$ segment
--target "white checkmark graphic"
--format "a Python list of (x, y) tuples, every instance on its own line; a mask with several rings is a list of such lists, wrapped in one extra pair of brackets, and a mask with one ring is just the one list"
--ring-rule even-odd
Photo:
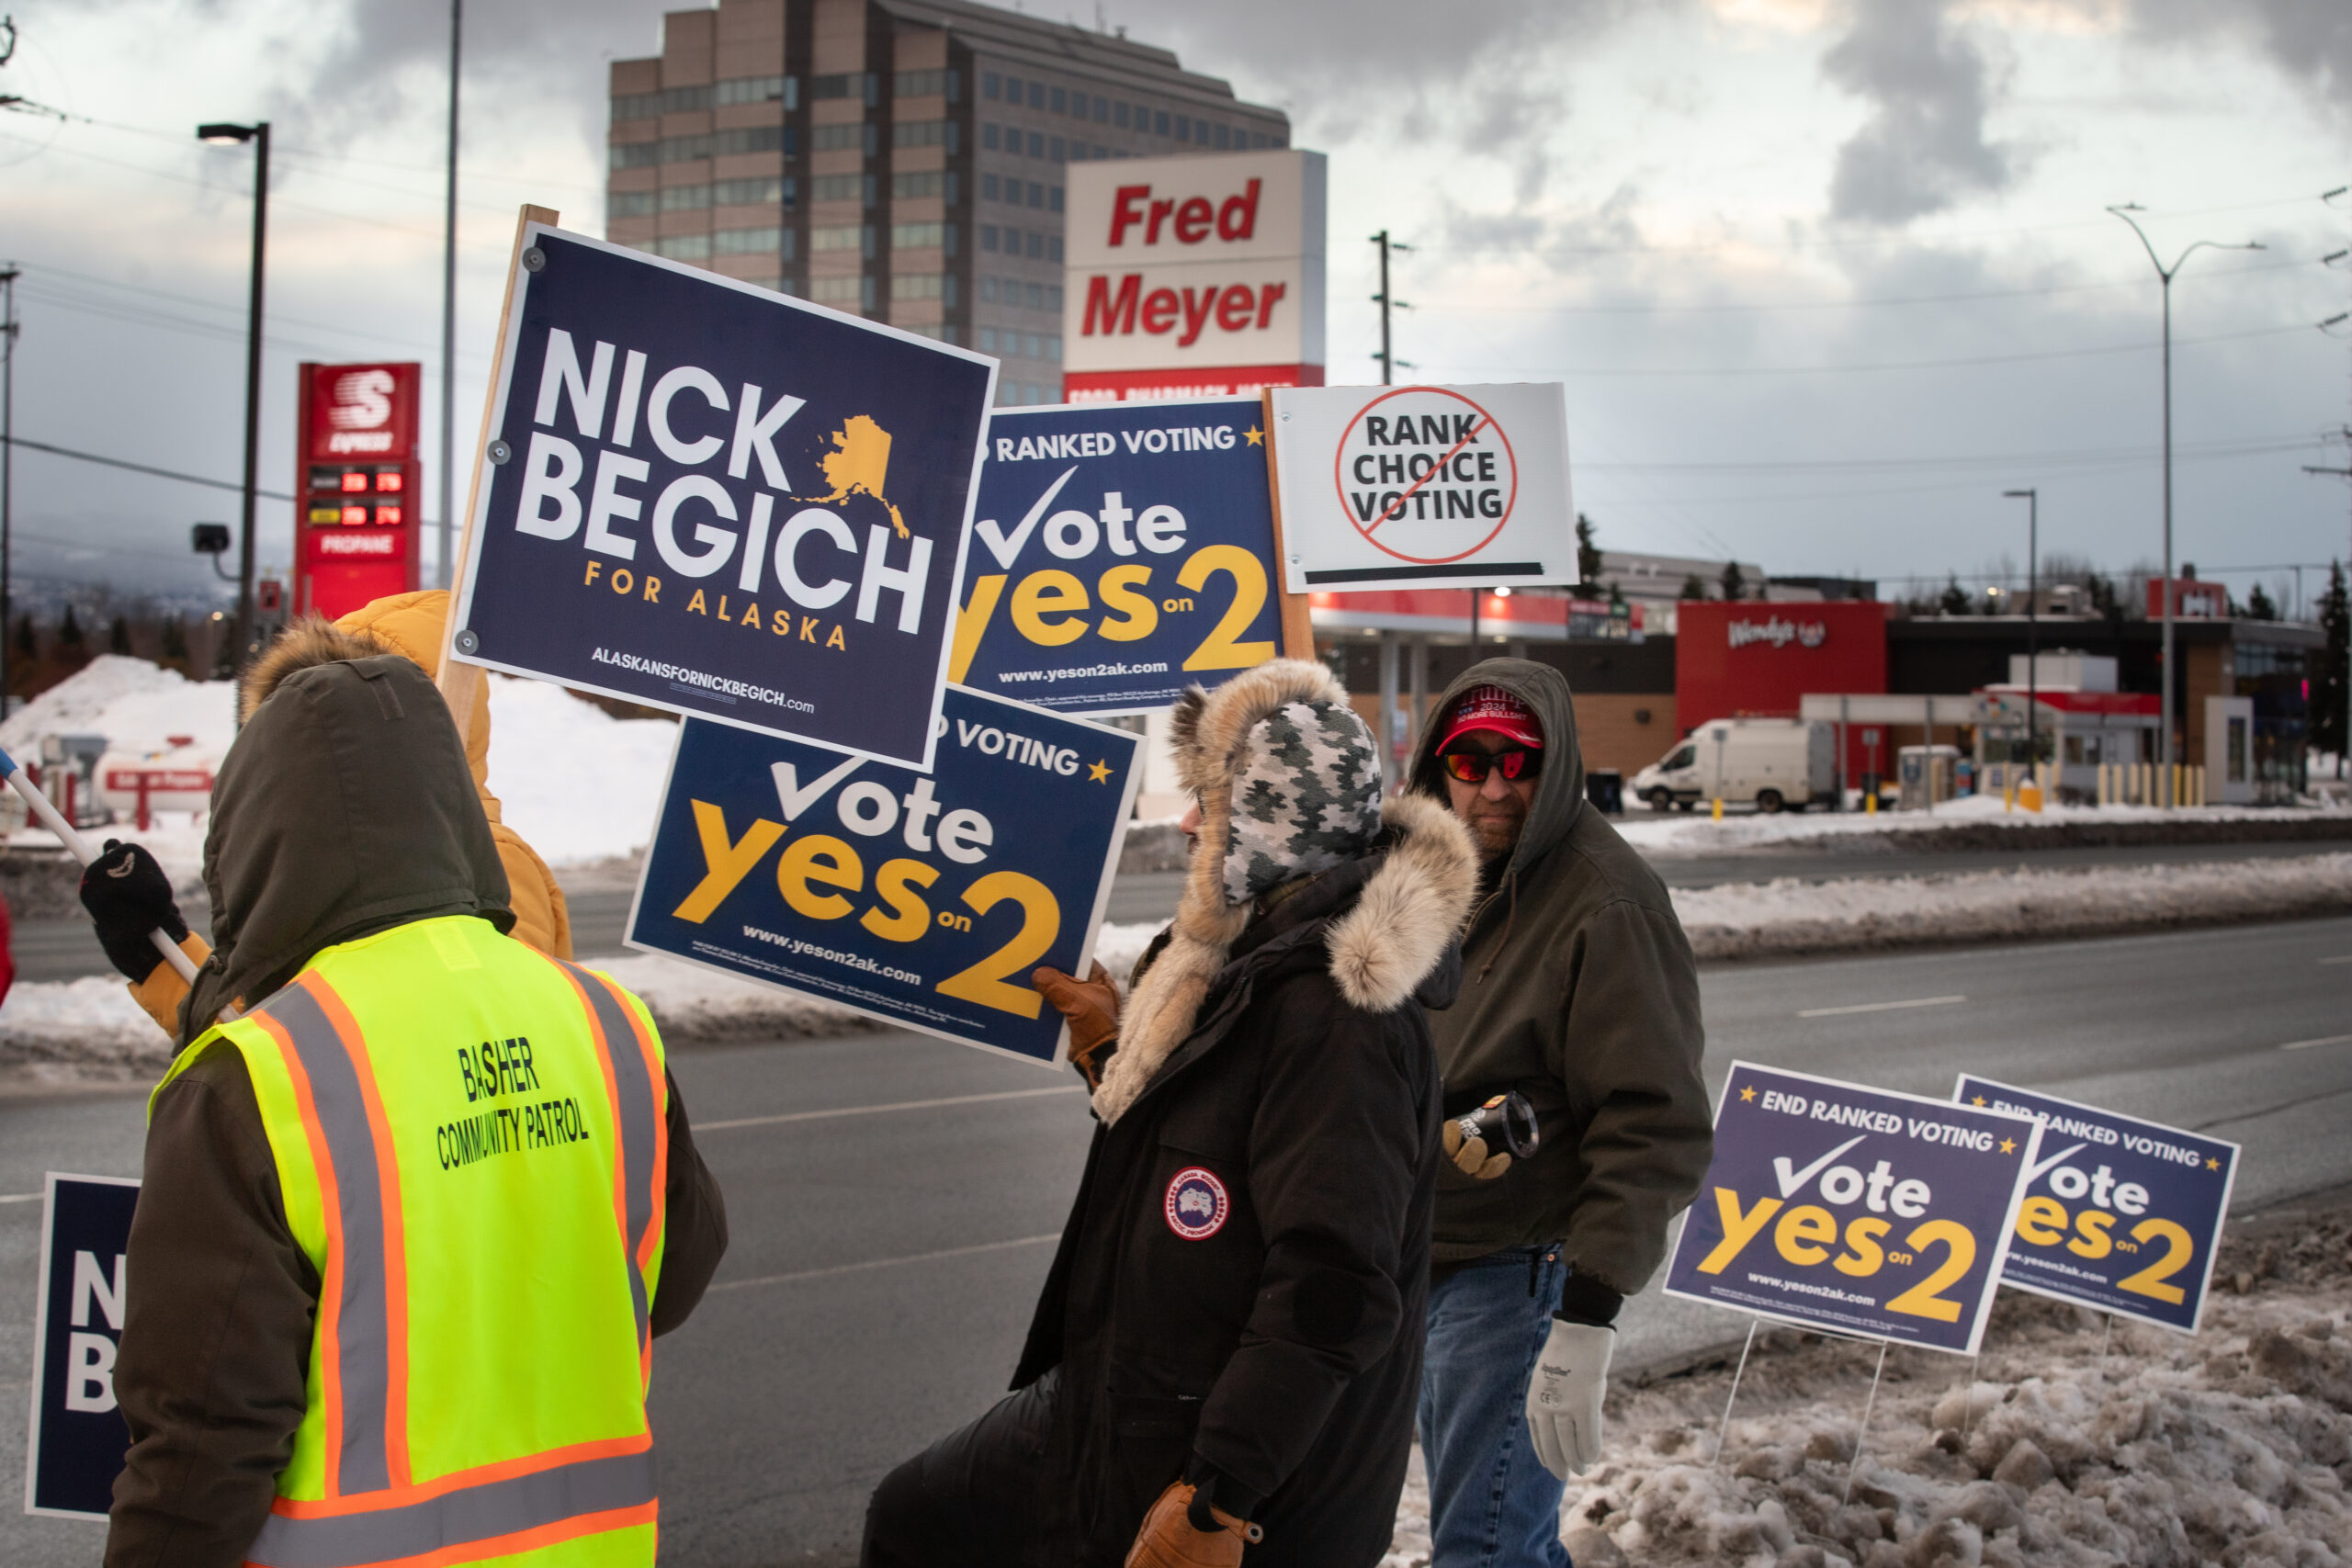
[(1863, 1141), (1867, 1134), (1859, 1134), (1830, 1150), (1800, 1171), (1792, 1171), (1788, 1156), (1777, 1156), (1773, 1163), (1781, 1195), (1784, 1200), (1792, 1196), (1832, 1162), (1856, 1145)]

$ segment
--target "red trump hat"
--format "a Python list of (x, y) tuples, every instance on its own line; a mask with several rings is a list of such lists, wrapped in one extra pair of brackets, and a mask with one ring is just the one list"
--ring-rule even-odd
[(1527, 748), (1540, 750), (1545, 745), (1540, 723), (1526, 704), (1512, 694), (1496, 685), (1481, 685), (1471, 690), (1457, 701), (1448, 717), (1438, 752), (1442, 753), (1465, 734), (1479, 730), (1491, 730)]

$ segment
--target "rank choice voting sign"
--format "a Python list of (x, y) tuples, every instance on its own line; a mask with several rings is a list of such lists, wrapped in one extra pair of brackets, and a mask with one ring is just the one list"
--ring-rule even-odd
[(1379, 587), (1571, 584), (1577, 581), (1568, 478), (1563, 389), (1557, 383), (1491, 386), (1374, 388), (1278, 388), (1271, 392), (1285, 586), (1293, 592)]
[(1665, 1293), (1835, 1332), (1974, 1356), (2044, 1129), (2023, 1114), (1893, 1092), (1735, 1061), (1718, 1107), (1713, 1162), (1669, 1262)]
[(460, 660), (876, 759), (927, 766), (934, 739), (983, 429), (994, 389), (994, 360), (695, 269), (532, 222), (525, 226), (493, 384), (488, 446), (460, 566), (451, 647)]
[(949, 678), (982, 691), (1059, 711), (1102, 715), (1165, 709), (1194, 682), (1209, 688), (1278, 654), (1283, 631), (1262, 404), (1257, 397), (1000, 411), (989, 422), (971, 558), (956, 630)]
[(113, 1371), (127, 1304), (126, 1253), (140, 1183), (122, 1179), (52, 1174), (46, 1177), (25, 1501), (27, 1514), (103, 1520), (110, 1506), (113, 1482), (123, 1466), (130, 1438), (114, 1393)]
[(1136, 786), (1141, 736), (951, 685), (939, 723), (933, 769), (926, 773), (689, 718), (684, 725), (628, 927), (628, 945), (840, 1003), (878, 1020), (1047, 1065), (1066, 1060), (1066, 1025), (1029, 981), (1041, 964), (1085, 975)]
[(2030, 1116), (2042, 1127), (2041, 1152), (2030, 1166), (2007, 1257), (2004, 1282), (2018, 1289), (2075, 1303), (2177, 1331), (2195, 1333), (2206, 1299), (2240, 1153), (2234, 1144), (1963, 1074), (1953, 1091), (1958, 1104)]

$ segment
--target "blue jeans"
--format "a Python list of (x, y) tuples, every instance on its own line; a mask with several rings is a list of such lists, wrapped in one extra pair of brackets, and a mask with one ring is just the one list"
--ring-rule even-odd
[(1532, 1370), (1547, 1336), (1566, 1273), (1555, 1246), (1505, 1248), (1461, 1267), (1434, 1285), (1430, 1293), (1418, 1425), (1430, 1494), (1431, 1568), (1572, 1568), (1558, 1527), (1565, 1483), (1544, 1470), (1533, 1450), (1523, 1408)]

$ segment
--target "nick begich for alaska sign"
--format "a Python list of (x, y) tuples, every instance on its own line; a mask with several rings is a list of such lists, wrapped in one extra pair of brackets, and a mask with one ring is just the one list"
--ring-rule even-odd
[(492, 436), (456, 609), (455, 653), (471, 662), (866, 756), (929, 767), (994, 361), (698, 270), (532, 223), (514, 275), (491, 417)]

